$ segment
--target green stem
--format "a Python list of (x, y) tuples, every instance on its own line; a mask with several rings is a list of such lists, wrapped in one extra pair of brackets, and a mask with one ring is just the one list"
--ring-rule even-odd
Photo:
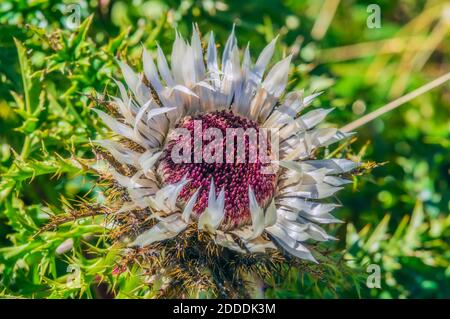
[(22, 160), (25, 160), (28, 156), (30, 152), (31, 141), (31, 137), (28, 135), (26, 135), (24, 141), (24, 143), (22, 148), (21, 153), (20, 155)]

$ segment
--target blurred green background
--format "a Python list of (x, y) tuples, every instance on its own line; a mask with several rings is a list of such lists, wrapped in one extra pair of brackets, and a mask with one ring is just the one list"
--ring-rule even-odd
[[(337, 108), (328, 116), (331, 124), (342, 126), (449, 71), (449, 50), (450, 3), (438, 0), (418, 1), (285, 0), (223, 1), (150, 1), (140, 0), (128, 1), (100, 0), (84, 1), (2, 0), (0, 7), (0, 297), (69, 297), (98, 298), (107, 296), (106, 285), (117, 287), (116, 297), (150, 297), (151, 293), (140, 276), (125, 279), (114, 277), (111, 272), (117, 252), (105, 241), (102, 220), (90, 218), (65, 225), (56, 231), (34, 235), (52, 214), (59, 214), (84, 198), (102, 202), (102, 188), (94, 185), (96, 180), (76, 159), (93, 158), (89, 141), (103, 132), (103, 127), (90, 110), (102, 92), (116, 93), (111, 77), (121, 78), (114, 58), (125, 59), (139, 70), (142, 45), (154, 52), (157, 42), (169, 54), (176, 27), (186, 38), (190, 35), (193, 23), (197, 23), (205, 38), (210, 30), (215, 32), (217, 42), (224, 44), (234, 22), (240, 47), (249, 43), (253, 58), (273, 37), (280, 35), (274, 62), (288, 52), (294, 52), (289, 89), (326, 90), (315, 105)], [(340, 240), (328, 246), (352, 268), (358, 278), (334, 271), (331, 264), (324, 278), (295, 273), (274, 283), (266, 296), (280, 298), (450, 298), (450, 188), (450, 91), (447, 83), (358, 129), (357, 139), (343, 145), (339, 152), (385, 164), (356, 179), (355, 184), (338, 195), (343, 206), (335, 214), (347, 223), (330, 228)], [(380, 265), (381, 288), (369, 288), (366, 284), (368, 264)], [(366, 21), (371, 17), (370, 4), (377, 4), (381, 11), (380, 28), (369, 28)], [(79, 12), (81, 25), (73, 29)], [(64, 252), (62, 242), (73, 248)]]

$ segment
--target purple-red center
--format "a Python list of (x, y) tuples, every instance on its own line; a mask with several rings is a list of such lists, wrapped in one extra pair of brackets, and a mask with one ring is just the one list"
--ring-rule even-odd
[[(248, 188), (251, 187), (260, 206), (264, 208), (272, 198), (275, 190), (276, 176), (265, 171), (264, 167), (268, 166), (267, 159), (270, 155), (270, 146), (268, 142), (262, 143), (259, 125), (255, 122), (227, 111), (218, 111), (185, 118), (176, 127), (190, 133), (188, 140), (177, 134), (170, 136), (163, 153), (159, 168), (165, 184), (172, 184), (178, 182), (185, 176), (189, 181), (180, 192), (179, 199), (188, 201), (195, 191), (200, 188), (196, 203), (194, 207), (194, 213), (198, 216), (208, 207), (208, 196), (212, 178), (218, 195), (223, 188), (225, 192), (225, 226), (234, 227), (249, 223), (251, 219), (249, 208)], [(183, 162), (173, 157), (173, 149), (186, 142), (192, 144), (186, 149), (190, 152)], [(211, 128), (221, 132), (222, 139), (215, 135), (211, 137)], [(251, 132), (242, 136), (236, 134), (230, 140), (230, 132)], [(220, 150), (222, 156), (217, 156), (216, 150)], [(202, 145), (200, 157), (198, 145)], [(258, 136), (257, 142), (251, 137)]]

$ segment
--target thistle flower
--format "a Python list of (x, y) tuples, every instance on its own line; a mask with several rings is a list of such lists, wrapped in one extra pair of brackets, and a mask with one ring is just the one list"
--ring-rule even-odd
[[(189, 44), (177, 32), (169, 65), (162, 51), (158, 46), (156, 63), (147, 50), (143, 50), (143, 74), (137, 74), (125, 63), (119, 62), (126, 84), (117, 82), (121, 97), (113, 97), (111, 101), (118, 111), (113, 117), (100, 110), (95, 110), (102, 120), (120, 138), (95, 141), (110, 153), (103, 157), (111, 164), (104, 172), (121, 192), (120, 205), (113, 215), (114, 226), (120, 229), (118, 237), (128, 237), (130, 247), (147, 251), (147, 257), (157, 251), (177, 247), (175, 255), (184, 254), (186, 247), (203, 244), (205, 254), (214, 249), (218, 255), (225, 252), (239, 258), (267, 257), (271, 262), (280, 256), (291, 256), (316, 262), (306, 242), (334, 240), (320, 225), (340, 222), (329, 213), (337, 206), (328, 199), (349, 182), (341, 176), (359, 165), (347, 159), (314, 159), (316, 150), (343, 139), (349, 135), (334, 128), (315, 128), (331, 110), (319, 108), (308, 112), (304, 111), (320, 93), (304, 96), (303, 91), (285, 93), (291, 56), (287, 56), (266, 71), (275, 49), (276, 39), (266, 46), (254, 64), (247, 45), (242, 57), (233, 30), (224, 48), (220, 62), (212, 32), (204, 53), (199, 32), (194, 30)], [(271, 141), (278, 140), (278, 145), (271, 144), (250, 161), (251, 153), (257, 146), (248, 134), (239, 140), (245, 147), (244, 153), (240, 152), (232, 139), (231, 148), (225, 148), (231, 142), (208, 137), (208, 129), (215, 129), (217, 134), (226, 136), (229, 129), (250, 130), (259, 137), (263, 131), (276, 132)], [(188, 150), (187, 161), (175, 161), (174, 152), (181, 149)], [(209, 152), (216, 161), (196, 160), (196, 150), (201, 156)], [(230, 153), (244, 156), (240, 159), (224, 160)], [(185, 245), (173, 246), (181, 237)], [(196, 254), (190, 261), (198, 262), (201, 258)], [(187, 138), (179, 134), (180, 129), (188, 133)]]

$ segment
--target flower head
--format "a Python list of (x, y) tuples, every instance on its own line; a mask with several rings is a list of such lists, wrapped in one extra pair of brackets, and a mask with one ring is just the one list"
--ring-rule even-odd
[[(340, 176), (357, 167), (357, 163), (344, 159), (314, 159), (315, 150), (343, 139), (348, 135), (334, 128), (316, 128), (331, 110), (325, 109), (305, 110), (319, 93), (305, 97), (302, 91), (285, 93), (291, 57), (287, 56), (267, 70), (275, 48), (276, 40), (272, 41), (261, 53), (254, 64), (251, 59), (248, 46), (241, 55), (233, 30), (224, 48), (220, 62), (212, 32), (205, 53), (198, 32), (194, 30), (190, 44), (177, 33), (169, 64), (158, 46), (156, 61), (144, 48), (143, 57), (143, 74), (137, 74), (125, 63), (119, 62), (128, 89), (118, 81), (120, 97), (112, 97), (119, 114), (115, 118), (99, 110), (95, 111), (121, 139), (96, 141), (112, 155), (107, 173), (124, 192), (124, 200), (115, 217), (118, 223), (127, 215), (137, 211), (144, 212), (143, 224), (126, 234), (132, 239), (129, 247), (159, 247), (194, 229), (200, 234), (204, 234), (217, 246), (241, 255), (281, 252), (300, 258), (315, 261), (306, 243), (310, 241), (326, 241), (332, 239), (319, 225), (340, 222), (329, 213), (338, 205), (327, 200), (350, 181)], [(128, 168), (128, 174), (121, 173), (117, 168), (122, 165)]]

